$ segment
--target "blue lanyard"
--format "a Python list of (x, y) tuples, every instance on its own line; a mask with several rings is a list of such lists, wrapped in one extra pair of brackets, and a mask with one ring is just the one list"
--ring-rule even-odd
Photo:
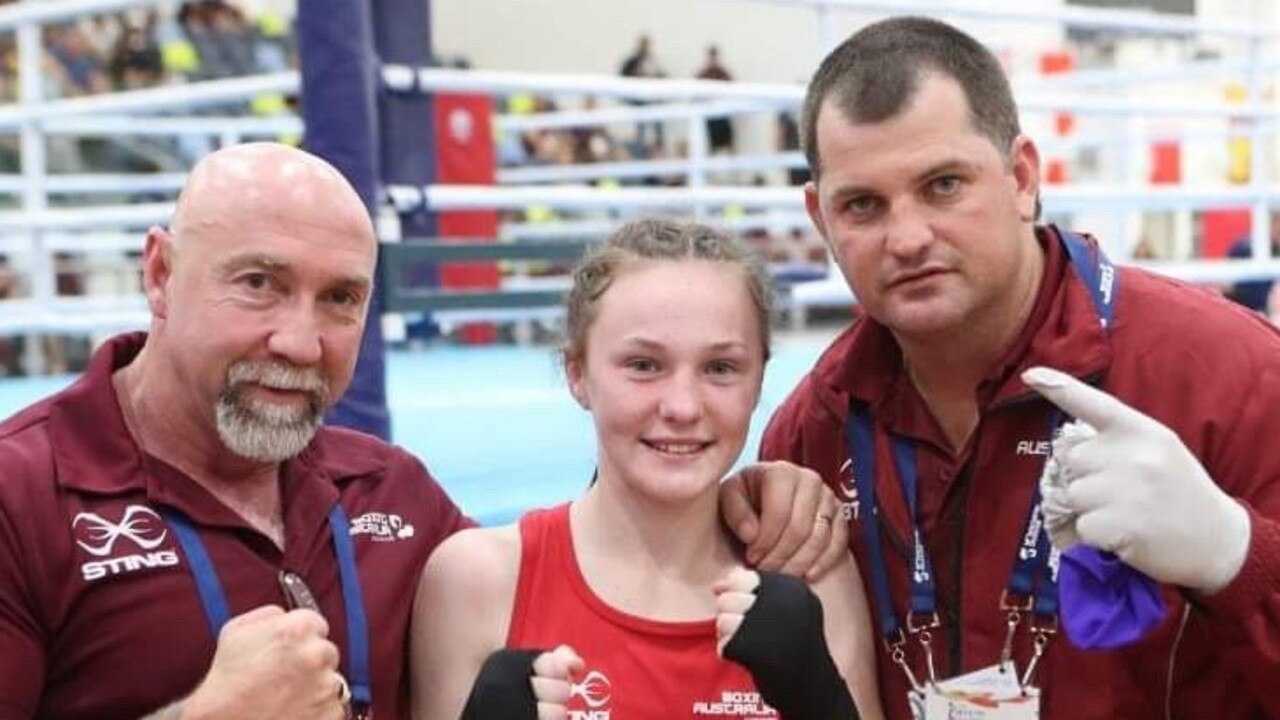
[[(901, 640), (903, 626), (894, 608), (888, 584), (888, 575), (880, 528), (880, 512), (875, 489), (875, 462), (874, 421), (864, 405), (851, 400), (845, 435), (858, 494), (870, 509), (861, 526), (870, 565), (870, 571), (881, 635), (890, 643)], [(1011, 594), (1034, 599), (1031, 610), (1044, 618), (1056, 618), (1058, 607), (1057, 576), (1057, 553), (1052, 547), (1043, 524), (1040, 491), (1036, 482), (1030, 511), (1007, 588)], [(913, 550), (910, 571), (910, 613), (907, 617), (907, 629), (915, 629), (913, 617), (919, 615), (931, 616), (936, 624), (936, 590), (931, 568), (920, 530), (918, 500), (918, 477), (915, 443), (908, 438), (890, 432), (894, 462), (911, 518)], [(1103, 328), (1110, 329), (1118, 284), (1115, 268), (1099, 247), (1095, 254), (1080, 235), (1063, 230), (1060, 237), (1073, 265), (1088, 289)], [(1054, 411), (1049, 422), (1050, 439), (1063, 419), (1061, 413)]]
[[(372, 703), (370, 671), (368, 626), (347, 517), (340, 504), (335, 503), (328, 516), (341, 583), (347, 626), (348, 647), (345, 659), (351, 687), (353, 708), (358, 712), (368, 708)], [(213, 636), (217, 637), (222, 627), (230, 618), (229, 607), (222, 586), (204, 545), (192, 523), (184, 515), (166, 507), (161, 512), (175, 534), (187, 557), (197, 590)]]
[[(1012, 597), (1033, 598), (1030, 608), (1035, 614), (1049, 621), (1056, 620), (1058, 605), (1058, 551), (1052, 547), (1047, 532), (1044, 528), (1041, 491), (1038, 482), (1033, 485), (1032, 504), (1019, 547), (1015, 556), (1013, 568), (1007, 588), (1007, 594)], [(1064, 419), (1063, 414), (1055, 409), (1051, 414), (1048, 424), (1048, 438), (1052, 441)], [(1050, 457), (1046, 451), (1046, 464)], [(1039, 574), (1040, 582), (1035, 581)]]
[(1114, 264), (1110, 262), (1099, 246), (1095, 254), (1091, 255), (1089, 246), (1082, 237), (1069, 231), (1061, 231), (1060, 236), (1075, 269), (1086, 285), (1103, 328), (1109, 330), (1114, 319), (1115, 299), (1118, 288), (1118, 277)]

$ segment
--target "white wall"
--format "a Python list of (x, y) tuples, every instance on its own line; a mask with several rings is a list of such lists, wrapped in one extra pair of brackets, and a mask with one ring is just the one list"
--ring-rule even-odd
[[(433, 42), (438, 55), (465, 55), (477, 69), (535, 72), (615, 74), (641, 34), (650, 34), (654, 54), (670, 77), (692, 77), (700, 69), (707, 44), (719, 45), (722, 61), (737, 80), (801, 84), (807, 80), (824, 54), (816, 11), (808, 8), (779, 5), (760, 0), (432, 0)], [(1061, 29), (1050, 25), (958, 22), (960, 26), (1015, 62), (1061, 43)], [(741, 117), (736, 120), (740, 152), (772, 152), (775, 132), (771, 117)], [(832, 27), (826, 35), (835, 43), (881, 14), (837, 10), (828, 17)], [(1060, 0), (1029, 0), (1044, 5), (1058, 5)]]
[[(545, 72), (615, 73), (641, 33), (652, 35), (655, 54), (672, 77), (690, 77), (698, 71), (706, 44), (719, 44), (724, 63), (738, 79), (762, 82), (801, 82), (806, 80), (823, 54), (815, 11), (756, 0), (432, 0), (433, 41), (439, 54), (466, 54), (477, 68)], [(1054, 27), (1000, 23), (960, 25), (996, 48), (1056, 42), (1061, 33)], [(839, 11), (831, 15), (836, 40), (882, 15)], [(1058, 5), (1057, 0), (1030, 0), (1045, 5)]]

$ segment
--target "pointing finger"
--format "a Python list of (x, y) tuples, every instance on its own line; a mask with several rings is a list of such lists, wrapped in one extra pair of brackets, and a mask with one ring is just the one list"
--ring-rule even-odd
[(1087, 423), (1101, 433), (1111, 428), (1130, 424), (1136, 419), (1145, 417), (1112, 396), (1062, 372), (1045, 367), (1035, 367), (1023, 372), (1022, 379), (1026, 384), (1067, 413)]

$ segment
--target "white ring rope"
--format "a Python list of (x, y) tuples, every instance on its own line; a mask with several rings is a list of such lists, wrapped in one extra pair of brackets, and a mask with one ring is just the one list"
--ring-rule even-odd
[[(581, 186), (527, 187), (501, 187), (470, 185), (433, 185), (418, 187), (397, 185), (386, 188), (390, 200), (399, 212), (410, 212), (425, 205), (431, 211), (496, 209), (515, 210), (536, 206), (561, 209), (606, 211), (616, 209), (690, 209), (698, 206), (713, 207), (737, 206), (741, 207), (803, 209), (803, 195), (797, 187), (754, 187), (598, 188)], [(1126, 186), (1092, 183), (1086, 186), (1046, 186), (1042, 188), (1045, 207), (1048, 212), (1072, 212), (1101, 209), (1141, 210), (1190, 209), (1248, 206), (1257, 203), (1280, 206), (1280, 185), (1263, 186), (1167, 187)]]
[(270, 93), (295, 93), (300, 82), (296, 71), (270, 74), (229, 79), (194, 82), (188, 84), (119, 92), (50, 101), (30, 106), (15, 104), (0, 105), (0, 128), (15, 128), (26, 120), (34, 120), (117, 113), (133, 113), (140, 114), (175, 109), (183, 109), (248, 100), (259, 94)]
[[(174, 193), (180, 189), (187, 179), (187, 173), (162, 173), (142, 174), (131, 173), (127, 174), (63, 174), (46, 176), (43, 181), (44, 190), (50, 194), (96, 194), (100, 193), (123, 194), (153, 192)], [(19, 194), (25, 191), (27, 182), (21, 175), (0, 175), (0, 193)]]
[(242, 116), (148, 117), (141, 121), (137, 116), (110, 115), (106, 116), (78, 116), (47, 119), (42, 123), (45, 135), (100, 136), (170, 136), (195, 135), (247, 137), (300, 136), (304, 130), (301, 118), (290, 116), (253, 117)]
[(155, 6), (158, 0), (47, 0), (43, 2), (23, 2), (10, 4), (0, 7), (0, 31), (12, 30), (25, 24), (49, 24), (80, 19), (87, 16), (119, 11), (140, 6)]

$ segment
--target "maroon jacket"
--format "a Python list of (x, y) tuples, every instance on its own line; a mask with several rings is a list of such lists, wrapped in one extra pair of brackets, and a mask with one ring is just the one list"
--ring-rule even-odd
[(344, 607), (327, 513), (339, 501), (348, 516), (368, 621), (375, 716), (392, 719), (407, 715), (406, 640), (413, 594), (428, 553), (447, 535), (469, 523), (417, 460), (402, 450), (356, 432), (324, 427), (301, 455), (283, 465), (281, 475), (286, 542), (283, 552), (182, 473), (140, 452), (125, 428), (110, 378), (113, 370), (129, 363), (142, 345), (143, 335), (118, 337), (96, 354), (86, 375), (72, 386), (0, 423), (0, 720), (39, 718), (110, 720), (136, 718), (190, 693), (208, 669), (215, 645), (184, 551), (158, 512), (171, 507), (191, 518), (225, 590), (231, 616), (265, 604), (285, 604), (276, 573), (285, 568), (301, 575), (313, 591), (330, 626), (330, 637), (347, 655)]
[[(967, 446), (956, 456), (905, 372), (897, 345), (885, 326), (862, 316), (831, 345), (772, 418), (762, 441), (761, 458), (790, 460), (816, 469), (844, 502), (852, 522), (850, 540), (868, 590), (872, 587), (860, 524), (869, 509), (857, 499), (851, 475), (844, 430), (850, 397), (866, 404), (876, 423), (876, 495), (882, 511), (882, 539), (895, 610), (901, 616), (907, 606), (910, 523), (884, 430), (913, 438), (917, 447), (921, 524), (935, 576), (942, 627), (933, 634), (939, 676), (952, 676), (995, 664), (1007, 627), (998, 606), (1011, 571), (1045, 453), (1050, 406), (1018, 379), (1023, 370), (1037, 364), (1055, 367), (1089, 381), (1173, 429), (1226, 491), (1243, 502), (1252, 518), (1252, 538), (1246, 563), (1235, 581), (1210, 598), (1166, 587), (1167, 614), (1159, 628), (1133, 646), (1110, 652), (1076, 650), (1061, 636), (1052, 641), (1037, 674), (1048, 720), (1280, 717), (1280, 335), (1261, 318), (1199, 289), (1134, 268), (1120, 269), (1112, 329), (1102, 329), (1091, 297), (1050, 228), (1037, 233), (1046, 253), (1045, 275), (1025, 329), (977, 390), (980, 421)], [(880, 644), (879, 685), (891, 718), (911, 718), (905, 699), (908, 682)], [(1026, 625), (1019, 632), (1015, 658), (1021, 670), (1031, 656)], [(917, 677), (926, 677), (919, 645), (910, 641), (907, 653)]]

